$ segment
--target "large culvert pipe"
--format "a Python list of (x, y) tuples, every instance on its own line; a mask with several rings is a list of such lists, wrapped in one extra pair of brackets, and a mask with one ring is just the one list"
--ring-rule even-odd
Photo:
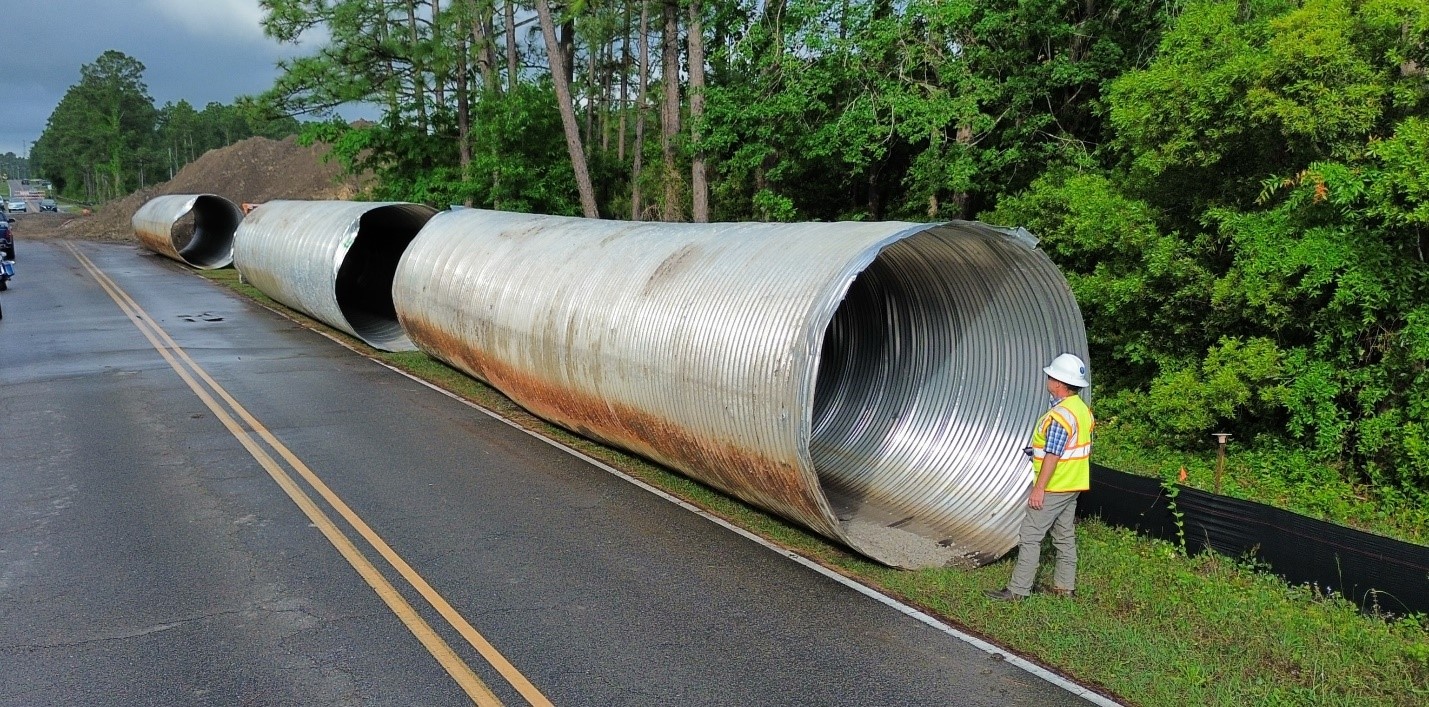
[(331, 201), (272, 201), (257, 206), (247, 216), (235, 237), (234, 265), (250, 284), (274, 299), (364, 341), (375, 348), (390, 351), (413, 350), (413, 345), (398, 325), (391, 292), (394, 271), (405, 249), (436, 210), (420, 204)]
[(1030, 482), (1030, 464), (1021, 452), (1034, 422), (1047, 406), (1042, 365), (1064, 350), (1086, 356), (1083, 322), (1066, 282), (1028, 234), (971, 223), (672, 224), (624, 222), (462, 210), (435, 216), (412, 243), (398, 265), (393, 294), (399, 320), (417, 347), (499, 388), (529, 410), (568, 429), (644, 455), (841, 542), (887, 565), (914, 567), (990, 561), (1012, 549)]
[(228, 266), (233, 260), (234, 235), (243, 219), (243, 212), (238, 206), (225, 198), (209, 194), (159, 196), (150, 200), (137, 210), (131, 220), (137, 238), (147, 249), (200, 269), (216, 269)]

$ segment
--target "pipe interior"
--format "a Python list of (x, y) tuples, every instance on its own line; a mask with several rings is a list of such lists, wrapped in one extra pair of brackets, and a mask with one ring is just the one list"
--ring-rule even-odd
[(176, 221), (170, 233), (175, 249), (184, 260), (195, 267), (206, 269), (220, 268), (231, 264), (234, 236), (243, 217), (241, 209), (225, 199), (206, 195), (197, 197), (191, 210)]
[(824, 334), (816, 381), (810, 451), (823, 488), (841, 521), (862, 520), (942, 540), (951, 529), (907, 499), (938, 494), (950, 471), (991, 461), (977, 458), (1002, 445), (996, 427), (1006, 427), (1007, 380), (1013, 376), (1006, 352), (1020, 346), (1016, 313), (1029, 306), (1008, 287), (1010, 265), (987, 242), (974, 239), (947, 240), (924, 232), (891, 244), (854, 280)]
[(170, 238), (176, 252), (182, 253), (191, 243), (195, 235), (195, 215), (191, 209), (175, 220), (170, 230)]
[(360, 220), (358, 232), (338, 271), (335, 286), (337, 303), (344, 317), (359, 337), (379, 348), (389, 347), (406, 338), (398, 322), (392, 292), (396, 269), (403, 253), (432, 215), (428, 209), (410, 208), (404, 205), (389, 205), (367, 211)]

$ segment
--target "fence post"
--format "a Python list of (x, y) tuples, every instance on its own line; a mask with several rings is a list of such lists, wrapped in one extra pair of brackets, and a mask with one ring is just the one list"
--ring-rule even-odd
[(1217, 463), (1214, 481), (1214, 493), (1220, 496), (1224, 468), (1226, 444), (1228, 438), (1232, 436), (1231, 433), (1212, 433), (1218, 439), (1218, 448)]

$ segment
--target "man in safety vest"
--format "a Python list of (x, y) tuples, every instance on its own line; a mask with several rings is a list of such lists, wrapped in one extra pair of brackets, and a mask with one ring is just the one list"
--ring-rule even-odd
[(1088, 385), (1086, 364), (1078, 357), (1069, 353), (1057, 356), (1044, 371), (1047, 376), (1046, 387), (1054, 402), (1051, 409), (1039, 419), (1033, 431), (1031, 445), (1033, 481), (1026, 512), (1020, 527), (1018, 558), (1007, 588), (985, 592), (990, 598), (1001, 600), (1019, 600), (1031, 594), (1039, 562), (1042, 541), (1050, 531), (1057, 556), (1051, 593), (1059, 596), (1074, 597), (1077, 555), (1074, 522), (1078, 494), (1089, 489), (1090, 457), (1094, 419), (1090, 409), (1077, 393)]

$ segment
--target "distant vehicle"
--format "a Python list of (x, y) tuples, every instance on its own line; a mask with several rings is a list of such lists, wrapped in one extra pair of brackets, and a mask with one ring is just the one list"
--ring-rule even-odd
[(9, 226), (13, 219), (7, 219), (0, 220), (0, 227), (4, 227), (0, 232), (0, 250), (4, 250), (0, 257), (0, 291), (8, 289), (8, 282), (14, 275), (13, 263), (14, 255), (13, 233)]
[(22, 185), (28, 186), (30, 182), (29, 181), (28, 179), (22, 179), (21, 182)]
[(13, 233), (10, 224), (14, 219), (0, 219), (0, 251), (3, 251), (3, 258), (6, 260), (15, 260), (15, 249)]
[(57, 202), (53, 199), (46, 198), (41, 200), (39, 203), (39, 212), (58, 212), (58, 207)]
[(28, 208), (26, 200), (18, 199), (11, 199), (7, 205), (7, 210), (11, 212), (20, 213), (26, 212)]

